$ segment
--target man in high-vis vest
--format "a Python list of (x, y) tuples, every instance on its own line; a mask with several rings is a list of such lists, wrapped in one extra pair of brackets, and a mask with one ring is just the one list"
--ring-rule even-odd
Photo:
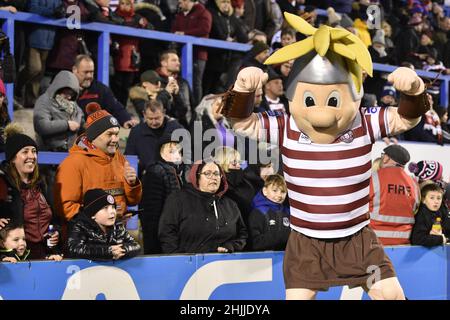
[(370, 216), (371, 220), (370, 225), (380, 240), (383, 245), (395, 245), (410, 244), (410, 235), (415, 221), (414, 214), (420, 202), (420, 191), (418, 186), (414, 179), (405, 172), (404, 167), (410, 159), (410, 155), (408, 151), (399, 145), (390, 145), (384, 149), (381, 158), (381, 166), (379, 170), (373, 173), (370, 184)]

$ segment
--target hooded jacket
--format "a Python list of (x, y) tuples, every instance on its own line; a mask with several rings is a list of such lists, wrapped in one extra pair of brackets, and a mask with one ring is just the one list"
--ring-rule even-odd
[(80, 123), (80, 129), (84, 124), (84, 117), (83, 112), (76, 102), (72, 103), (74, 107), (72, 113), (58, 103), (55, 97), (56, 93), (61, 89), (66, 88), (72, 89), (78, 97), (79, 89), (79, 84), (77, 78), (72, 72), (66, 71), (61, 71), (56, 76), (53, 81), (44, 94), (41, 95), (36, 102), (33, 117), (33, 122), (35, 131), (38, 135), (38, 143), (41, 150), (60, 151), (67, 151), (74, 143), (78, 133), (70, 130), (68, 124), (68, 119)]
[(117, 150), (113, 157), (108, 155), (88, 142), (85, 135), (81, 135), (77, 140), (75, 145), (69, 151), (69, 156), (65, 158), (58, 168), (56, 175), (54, 190), (55, 206), (57, 212), (67, 220), (72, 219), (75, 214), (79, 212), (81, 204), (83, 203), (83, 196), (87, 190), (97, 188), (103, 189), (108, 193), (114, 196), (117, 206), (117, 211), (120, 216), (124, 213), (128, 205), (136, 205), (140, 202), (142, 193), (142, 187), (141, 183), (137, 178), (135, 186), (129, 185), (124, 178), (124, 168), (126, 160), (124, 156)]
[(68, 254), (71, 258), (75, 258), (95, 260), (111, 260), (113, 257), (110, 247), (114, 245), (122, 244), (126, 255), (122, 258), (130, 258), (136, 256), (139, 252), (140, 246), (126, 230), (123, 225), (117, 223), (107, 229), (106, 234), (101, 230), (99, 226), (92, 218), (81, 212), (71, 221), (69, 227), (68, 248)]
[(287, 206), (273, 202), (263, 195), (262, 191), (259, 191), (253, 199), (252, 204), (253, 209), (249, 216), (248, 228), (249, 228), (249, 243), (252, 250), (284, 250), (290, 233), (290, 227), (289, 220), (290, 214)]
[(173, 192), (166, 200), (159, 224), (159, 239), (163, 253), (208, 253), (217, 252), (218, 247), (227, 248), (229, 252), (240, 251), (244, 248), (248, 235), (247, 230), (236, 203), (223, 195), (228, 188), (225, 176), (220, 168), (222, 175), (219, 190), (214, 194), (200, 191), (197, 177), (200, 164), (193, 164), (189, 177), (191, 184), (179, 191)]

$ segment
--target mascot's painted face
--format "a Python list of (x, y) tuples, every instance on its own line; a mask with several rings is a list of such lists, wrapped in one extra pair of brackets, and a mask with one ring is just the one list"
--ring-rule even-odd
[(348, 84), (331, 84), (329, 85), (298, 82), (293, 99), (290, 103), (290, 111), (298, 128), (303, 132), (308, 135), (313, 142), (322, 144), (331, 143), (344, 132), (349, 129), (358, 111), (360, 104), (360, 100), (353, 101), (351, 92)]

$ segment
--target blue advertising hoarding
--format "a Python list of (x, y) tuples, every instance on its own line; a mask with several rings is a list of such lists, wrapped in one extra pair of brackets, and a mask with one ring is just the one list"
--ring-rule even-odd
[[(259, 252), (253, 253), (162, 256), (145, 256), (123, 261), (98, 263), (86, 260), (64, 260), (60, 262), (46, 261), (37, 261), (14, 264), (0, 262), (0, 299), (46, 299), (53, 300), (92, 299), (193, 300), (284, 300), (284, 287), (282, 270), (283, 252)], [(411, 299), (448, 299), (447, 259), (447, 247), (426, 248), (405, 246), (385, 249), (394, 264), (398, 277), (407, 297)], [(346, 299), (368, 299), (367, 295), (359, 288), (335, 287), (326, 292), (320, 292), (316, 298), (329, 300)]]

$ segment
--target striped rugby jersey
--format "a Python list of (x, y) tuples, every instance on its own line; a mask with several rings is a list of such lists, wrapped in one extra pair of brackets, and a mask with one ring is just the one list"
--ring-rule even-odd
[(298, 129), (292, 117), (284, 112), (274, 112), (270, 111), (257, 114), (262, 128), (259, 139), (279, 145), (282, 157), (284, 176), (287, 184), (289, 200), (291, 208), (291, 228), (305, 235), (316, 238), (340, 238), (354, 234), (369, 223), (369, 190), (371, 174), (371, 154), (372, 144), (377, 140), (387, 136), (390, 132), (388, 127), (387, 108), (361, 108), (357, 114), (351, 129), (339, 137), (333, 144), (320, 144), (312, 143), (308, 137)]

